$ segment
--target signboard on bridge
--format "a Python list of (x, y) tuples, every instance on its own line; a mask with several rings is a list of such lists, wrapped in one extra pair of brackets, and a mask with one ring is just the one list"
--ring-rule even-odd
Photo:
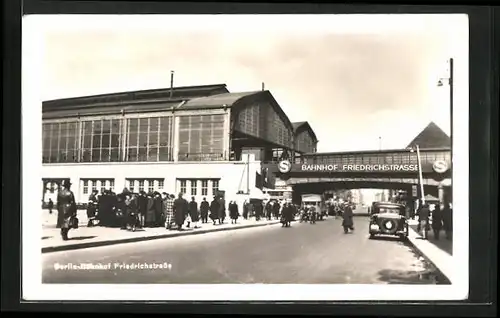
[(340, 165), (334, 164), (330, 165), (326, 164), (292, 164), (288, 161), (282, 161), (278, 163), (278, 168), (281, 173), (285, 174), (289, 172), (363, 172), (378, 172), (376, 173), (385, 172), (418, 172), (418, 164), (403, 164), (399, 165), (395, 164), (358, 164)]

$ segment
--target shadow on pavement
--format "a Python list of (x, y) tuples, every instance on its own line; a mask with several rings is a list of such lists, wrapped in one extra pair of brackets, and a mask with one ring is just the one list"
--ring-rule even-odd
[(389, 283), (390, 284), (436, 284), (450, 284), (450, 282), (440, 273), (436, 270), (429, 268), (422, 271), (409, 270), (405, 271), (399, 270), (385, 269), (378, 272), (379, 278), (380, 281)]
[[(433, 231), (432, 230), (428, 232), (428, 241), (443, 251), (449, 254), (449, 255), (453, 255), (453, 241), (451, 240), (446, 239), (444, 231), (441, 232), (440, 238), (439, 240), (435, 240)], [(410, 226), (413, 230), (417, 231), (417, 225), (410, 225)], [(418, 237), (415, 239), (423, 239), (422, 237)]]
[(43, 236), (42, 239), (43, 240), (48, 239), (53, 237), (51, 236)]
[(78, 236), (76, 237), (70, 237), (69, 240), (82, 240), (91, 239), (96, 237), (98, 236)]

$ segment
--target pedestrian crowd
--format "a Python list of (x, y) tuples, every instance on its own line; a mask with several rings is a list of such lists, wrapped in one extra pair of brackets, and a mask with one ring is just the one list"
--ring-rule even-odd
[(99, 225), (109, 227), (119, 227), (123, 229), (157, 227), (165, 227), (169, 229), (181, 229), (184, 224), (188, 227), (200, 228), (200, 224), (207, 223), (209, 218), (216, 224), (224, 224), (227, 215), (225, 210), (228, 210), (231, 223), (235, 223), (239, 216), (238, 207), (235, 201), (230, 201), (226, 207), (225, 199), (221, 196), (215, 196), (209, 204), (205, 196), (200, 203), (193, 196), (189, 202), (179, 193), (176, 198), (174, 194), (154, 192), (147, 193), (143, 191), (136, 193), (131, 193), (128, 189), (124, 189), (122, 193), (116, 194), (106, 189), (100, 196), (95, 189), (89, 197), (87, 212), (89, 221), (88, 226)]
[[(104, 190), (101, 194), (95, 189), (89, 196), (87, 208), (88, 227), (99, 226), (120, 228), (124, 230), (132, 230), (159, 227), (164, 227), (170, 230), (182, 230), (183, 226), (197, 228), (212, 221), (213, 225), (224, 224), (227, 217), (231, 220), (231, 224), (236, 224), (241, 215), (245, 220), (255, 217), (256, 222), (262, 219), (272, 220), (273, 219), (280, 220), (284, 227), (289, 225), (297, 213), (297, 207), (290, 202), (281, 201), (246, 200), (243, 204), (242, 215), (236, 201), (227, 202), (222, 195), (215, 195), (210, 203), (205, 196), (199, 203), (194, 196), (188, 203), (181, 192), (177, 196), (164, 192), (147, 192), (132, 193), (126, 187), (122, 192), (117, 194), (110, 190)], [(74, 196), (70, 189), (71, 184), (66, 181), (57, 197), (56, 207), (58, 212), (57, 228), (61, 228), (61, 235), (64, 240), (68, 239), (69, 229), (78, 227), (78, 220), (76, 214), (76, 204)]]

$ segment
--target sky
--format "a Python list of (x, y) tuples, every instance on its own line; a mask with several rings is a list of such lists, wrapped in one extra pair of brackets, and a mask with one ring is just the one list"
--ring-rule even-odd
[(454, 57), (454, 83), (455, 107), (468, 107), (468, 21), (466, 15), (386, 15), (256, 16), (65, 16), (25, 17), (26, 26), (36, 25), (35, 31), (41, 43), (39, 60), (43, 68), (40, 77), (40, 99), (44, 100), (145, 89), (170, 87), (170, 71), (175, 70), (174, 86), (203, 85), (225, 83), (231, 92), (260, 91), (262, 81), (292, 121), (308, 121), (319, 139), (318, 148), (320, 152), (403, 148), (432, 120), (450, 135), (449, 86), (437, 87), (437, 81), (449, 74), (448, 59)]

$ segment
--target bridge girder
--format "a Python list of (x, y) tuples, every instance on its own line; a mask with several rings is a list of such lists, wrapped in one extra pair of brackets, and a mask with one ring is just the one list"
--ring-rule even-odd
[[(293, 177), (286, 180), (287, 185), (309, 184), (314, 183), (342, 183), (353, 182), (362, 184), (363, 183), (372, 183), (399, 184), (407, 187), (419, 183), (417, 178), (400, 178), (402, 177), (395, 178), (387, 177), (383, 178), (375, 177), (331, 177), (299, 178)], [(435, 180), (431, 178), (423, 178), (423, 185), (435, 186), (439, 186), (442, 181)]]

